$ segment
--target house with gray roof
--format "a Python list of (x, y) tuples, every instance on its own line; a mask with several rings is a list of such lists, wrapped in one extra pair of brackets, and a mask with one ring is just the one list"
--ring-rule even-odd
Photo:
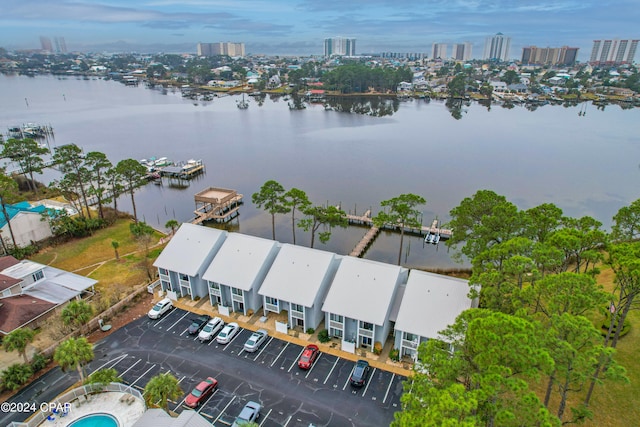
[(206, 270), (202, 277), (208, 283), (208, 293), (212, 306), (221, 305), (229, 308), (233, 311), (247, 315), (249, 311), (256, 312), (262, 305), (262, 297), (258, 294), (258, 290), (278, 252), (279, 243), (275, 241), (238, 233), (230, 233)]
[(347, 347), (346, 343), (353, 343), (357, 346), (372, 350), (375, 342), (384, 343), (391, 329), (390, 316), (395, 295), (399, 285), (406, 282), (409, 271), (403, 267), (349, 256), (342, 259), (329, 290), (322, 309), (325, 314), (325, 324), (330, 336), (341, 338), (343, 342), (343, 350)]
[(158, 270), (162, 290), (167, 292), (168, 297), (174, 299), (181, 297), (188, 296), (192, 299), (209, 295), (207, 283), (203, 277), (204, 273), (223, 243), (228, 233), (222, 230), (188, 223), (183, 223), (159, 256), (153, 264)]
[(394, 348), (398, 349), (401, 357), (408, 356), (415, 360), (417, 356), (417, 348), (420, 343), (432, 339), (441, 339), (438, 333), (455, 322), (456, 317), (468, 309), (477, 307), (477, 301), (471, 300), (468, 296), (470, 288), (467, 280), (415, 270), (411, 270), (400, 302), (395, 321), (395, 343)]
[(310, 328), (317, 328), (323, 318), (322, 303), (340, 262), (341, 257), (329, 252), (288, 244), (283, 244), (258, 293), (264, 297), (263, 309), (265, 316), (270, 312), (279, 313), (283, 310), (288, 310), (288, 324), (292, 327), (301, 327), (304, 332)]

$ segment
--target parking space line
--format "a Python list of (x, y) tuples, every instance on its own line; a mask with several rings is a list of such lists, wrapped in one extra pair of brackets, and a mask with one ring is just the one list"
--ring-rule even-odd
[(188, 331), (189, 327), (188, 327), (180, 334), (181, 338), (184, 334), (184, 333)]
[(95, 370), (94, 372), (102, 369), (106, 366), (112, 363), (114, 364), (109, 367), (112, 368), (118, 363), (128, 356), (128, 354), (124, 354), (122, 355), (117, 357), (106, 362)]
[(183, 379), (187, 377), (185, 376), (183, 376), (178, 382), (178, 384), (181, 383), (182, 380), (185, 380)]
[(289, 343), (288, 341), (285, 346), (281, 351), (276, 358), (272, 363), (270, 366), (273, 367), (273, 366), (281, 355), (285, 350), (288, 347)]
[(299, 359), (303, 352), (304, 352), (305, 349), (304, 346), (298, 355), (294, 360), (294, 361), (290, 367), (287, 372), (290, 372), (294, 365), (296, 365)]
[(355, 363), (350, 372), (349, 376), (348, 376), (346, 381), (342, 389), (343, 390), (345, 390), (347, 385), (348, 384), (353, 373), (355, 368)]
[(259, 424), (260, 427), (262, 426), (272, 411), (272, 409), (270, 409), (268, 413), (267, 413)]
[(154, 327), (155, 325), (156, 327), (162, 323), (164, 321), (169, 318), (170, 314), (172, 314), (176, 309), (175, 307), (170, 310), (170, 311), (166, 313), (164, 317), (158, 321), (154, 323)]
[(196, 412), (200, 413), (202, 410), (211, 399), (219, 390), (220, 389), (216, 388), (206, 401), (201, 404), (199, 409)]
[(364, 397), (367, 391), (372, 379), (375, 374), (377, 368), (374, 368), (374, 369), (370, 376), (369, 377), (369, 381), (368, 379), (367, 384), (363, 392), (362, 397)]
[(284, 424), (283, 423), (283, 427), (287, 427), (288, 424), (292, 418), (291, 414), (286, 420)]
[(139, 363), (142, 359), (138, 359), (136, 362), (119, 375), (121, 378), (125, 374), (131, 369)]
[(336, 357), (336, 359), (333, 365), (333, 366), (329, 372), (323, 383), (324, 385), (327, 382), (337, 364), (337, 362), (341, 359), (338, 357)]
[(183, 316), (171, 325), (166, 331), (168, 332), (170, 330), (177, 324), (185, 317), (190, 313), (188, 312), (186, 312)]
[(322, 353), (320, 353), (315, 361), (311, 367), (308, 371), (308, 372), (305, 376), (306, 379), (317, 364), (319, 360), (322, 355)]
[(188, 398), (189, 393), (187, 393), (183, 399), (176, 405), (173, 411), (176, 412), (177, 409), (183, 404), (186, 399), (187, 396)]
[(220, 413), (215, 419), (212, 423), (214, 426), (215, 424), (226, 410), (231, 404), (235, 399), (237, 397), (234, 395), (231, 400), (223, 409)]
[(130, 386), (134, 386), (137, 381), (145, 375), (152, 369), (157, 365), (155, 364), (152, 365), (152, 366), (139, 377), (131, 384), (130, 385)]
[(265, 343), (260, 351), (253, 360), (254, 361), (258, 360), (257, 359), (268, 345), (273, 339), (273, 337), (270, 337), (268, 341)]
[(392, 376), (391, 380), (388, 386), (383, 400), (383, 404), (386, 403), (386, 400), (388, 396), (390, 389), (391, 386), (395, 378), (395, 373), (393, 373)]
[(232, 340), (228, 342), (223, 350), (224, 351), (228, 348), (229, 344), (230, 344), (234, 341), (239, 337), (241, 333), (244, 329), (240, 328), (238, 332), (236, 334), (232, 339)]

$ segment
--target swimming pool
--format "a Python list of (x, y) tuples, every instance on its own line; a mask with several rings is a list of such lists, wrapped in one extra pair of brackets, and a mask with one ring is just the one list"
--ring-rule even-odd
[(117, 422), (116, 418), (108, 414), (100, 413), (98, 414), (93, 414), (81, 417), (77, 420), (73, 421), (68, 427), (119, 427), (119, 423)]

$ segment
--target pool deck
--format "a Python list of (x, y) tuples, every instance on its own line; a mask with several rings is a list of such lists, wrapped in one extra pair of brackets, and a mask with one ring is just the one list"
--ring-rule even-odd
[(77, 400), (71, 403), (69, 413), (63, 417), (56, 415), (54, 420), (46, 420), (39, 426), (64, 427), (68, 426), (71, 422), (89, 414), (104, 413), (111, 415), (117, 419), (120, 427), (131, 427), (141, 417), (145, 410), (144, 404), (140, 399), (134, 398), (130, 404), (125, 401), (121, 401), (122, 397), (129, 394), (120, 392), (105, 392), (91, 395), (88, 401), (84, 401), (79, 405)]

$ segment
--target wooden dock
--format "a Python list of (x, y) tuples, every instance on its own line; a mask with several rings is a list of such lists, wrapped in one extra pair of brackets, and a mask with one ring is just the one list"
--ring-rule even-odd
[(220, 188), (210, 187), (195, 195), (196, 210), (193, 213), (197, 216), (190, 222), (193, 224), (200, 224), (205, 221), (225, 222), (237, 216), (239, 208), (242, 203), (243, 195), (234, 190)]
[[(373, 242), (380, 232), (380, 228), (376, 227), (373, 221), (371, 208), (361, 215), (345, 214), (349, 224), (371, 226), (370, 230), (364, 235), (360, 241), (354, 248), (349, 255), (355, 257), (359, 257), (363, 256), (366, 250)], [(404, 227), (404, 232), (423, 236), (429, 234), (438, 234), (441, 239), (449, 239), (452, 235), (452, 230), (438, 227), (438, 220), (434, 219), (430, 226), (421, 226), (419, 229), (410, 227)], [(387, 225), (383, 228), (399, 232), (400, 226)]]

